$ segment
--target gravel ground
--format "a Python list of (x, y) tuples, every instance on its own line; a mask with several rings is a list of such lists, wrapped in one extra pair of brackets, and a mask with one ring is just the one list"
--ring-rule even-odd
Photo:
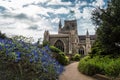
[(73, 63), (72, 63), (65, 67), (65, 71), (59, 76), (59, 80), (97, 80), (93, 78), (85, 75), (79, 72), (77, 68), (79, 62), (75, 62)]

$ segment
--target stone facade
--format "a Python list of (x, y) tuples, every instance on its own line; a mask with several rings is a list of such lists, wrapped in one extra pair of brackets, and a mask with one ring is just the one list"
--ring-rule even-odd
[(62, 26), (61, 21), (60, 19), (59, 25), (58, 34), (50, 34), (49, 31), (45, 31), (44, 34), (44, 41), (47, 41), (51, 44), (49, 45), (53, 45), (60, 49), (67, 54), (73, 54), (77, 53), (81, 54), (86, 55), (91, 51), (91, 47), (93, 43), (95, 40), (95, 35), (89, 35), (89, 33), (87, 29), (86, 35), (78, 35), (77, 28), (77, 20), (65, 20), (64, 22), (64, 26)]

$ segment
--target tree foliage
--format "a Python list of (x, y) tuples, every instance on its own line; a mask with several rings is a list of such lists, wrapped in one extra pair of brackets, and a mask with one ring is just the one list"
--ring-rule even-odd
[(1, 30), (0, 33), (0, 38), (4, 38), (2, 39), (7, 38), (5, 34), (1, 33)]
[(108, 2), (108, 5), (106, 9), (97, 8), (93, 11), (92, 15), (92, 19), (93, 23), (97, 26), (99, 26), (97, 29), (97, 40), (100, 44), (101, 45), (102, 43), (102, 46), (98, 47), (102, 49), (103, 52), (104, 50), (104, 54), (115, 54), (113, 53), (118, 54), (120, 53), (120, 1), (118, 0), (110, 0), (112, 1)]
[(19, 41), (19, 40), (23, 41), (27, 43), (32, 43), (34, 41), (33, 37), (31, 37), (27, 38), (29, 37), (25, 37), (21, 35), (20, 36), (16, 35), (17, 36), (14, 36), (11, 38), (15, 41)]
[(51, 44), (48, 42), (48, 41), (44, 40), (42, 44), (42, 46), (46, 46)]

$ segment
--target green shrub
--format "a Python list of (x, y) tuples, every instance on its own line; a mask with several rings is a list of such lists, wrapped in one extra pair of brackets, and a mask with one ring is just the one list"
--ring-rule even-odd
[(42, 47), (43, 45), (43, 47), (49, 45), (51, 44), (47, 41), (43, 41)]
[(65, 55), (63, 52), (58, 53), (58, 56), (56, 58), (56, 59), (59, 63), (63, 65), (67, 65), (69, 62), (69, 58), (66, 56)]
[(72, 58), (72, 60), (77, 61), (79, 61), (81, 57), (81, 55), (79, 54), (75, 54)]
[(88, 75), (93, 75), (97, 73), (100, 73), (101, 72), (101, 68), (100, 70), (99, 65), (97, 65), (95, 61), (91, 59), (89, 58), (91, 57), (86, 56), (86, 57), (81, 60), (80, 60), (78, 68), (80, 72), (81, 72)]
[(119, 65), (120, 61), (120, 58), (114, 59), (115, 58), (111, 58), (108, 56), (103, 57), (101, 56), (95, 56), (92, 58), (91, 58), (88, 56), (84, 57), (84, 58), (80, 60), (78, 67), (79, 71), (85, 74), (90, 75), (100, 74), (107, 75), (112, 77), (116, 77), (120, 75), (120, 63)]
[(120, 58), (115, 60), (111, 60), (111, 62), (106, 66), (108, 67), (105, 67), (105, 70), (104, 68), (106, 75), (111, 76), (115, 75), (114, 76), (116, 77), (120, 75)]
[(52, 54), (51, 54), (53, 57), (54, 58), (61, 64), (63, 65), (67, 65), (69, 63), (69, 59), (65, 54), (64, 52), (63, 52), (59, 49), (54, 46), (50, 46), (50, 50), (52, 51)]
[(63, 65), (67, 65), (69, 62), (69, 58), (66, 56), (65, 56), (63, 52), (60, 52), (58, 56), (57, 57), (58, 62), (62, 64)]
[(81, 59), (86, 61), (92, 58), (90, 56), (86, 56), (83, 58)]
[(62, 51), (54, 46), (50, 46), (51, 51), (57, 53), (61, 52)]

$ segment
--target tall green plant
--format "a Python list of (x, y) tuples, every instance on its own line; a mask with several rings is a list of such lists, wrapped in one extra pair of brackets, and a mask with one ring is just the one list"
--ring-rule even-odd
[(120, 50), (119, 52), (120, 46), (120, 36), (119, 38), (120, 32), (120, 1), (118, 0), (111, 0), (108, 4), (107, 8), (105, 9), (97, 8), (93, 11), (92, 16), (93, 23), (98, 26), (99, 26), (97, 29), (97, 39), (100, 43), (101, 44), (103, 45), (99, 47), (105, 52), (103, 53), (107, 55), (110, 54), (120, 54)]

